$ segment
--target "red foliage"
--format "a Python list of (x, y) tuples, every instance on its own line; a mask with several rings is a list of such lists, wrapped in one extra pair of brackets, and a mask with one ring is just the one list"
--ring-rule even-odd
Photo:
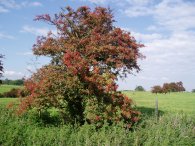
[(139, 48), (144, 46), (141, 44), (137, 43), (133, 36), (128, 32), (124, 31), (119, 28), (113, 26), (114, 19), (110, 9), (100, 7), (96, 7), (93, 11), (87, 5), (74, 10), (69, 7), (65, 8), (67, 12), (64, 11), (57, 14), (52, 19), (48, 14), (35, 17), (35, 20), (41, 20), (56, 26), (58, 34), (55, 37), (51, 32), (45, 37), (39, 37), (36, 44), (33, 47), (33, 51), (35, 55), (41, 55), (51, 57), (51, 63), (48, 65), (42, 68), (27, 81), (26, 88), (30, 91), (30, 95), (21, 105), (22, 110), (31, 106), (41, 109), (51, 107), (55, 107), (61, 110), (66, 119), (77, 118), (78, 121), (82, 121), (86, 120), (92, 123), (107, 120), (112, 122), (124, 120), (131, 125), (138, 120), (139, 112), (134, 111), (131, 106), (132, 102), (129, 98), (116, 91), (118, 87), (116, 83), (117, 77), (124, 77), (133, 70), (139, 71), (140, 69), (137, 60), (145, 57), (139, 52)]

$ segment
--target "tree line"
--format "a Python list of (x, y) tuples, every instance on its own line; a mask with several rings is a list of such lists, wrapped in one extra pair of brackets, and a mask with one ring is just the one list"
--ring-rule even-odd
[(155, 94), (159, 93), (163, 93), (167, 94), (165, 93), (176, 92), (181, 92), (185, 91), (185, 89), (182, 82), (180, 81), (178, 82), (164, 83), (162, 87), (158, 85), (153, 86), (151, 92), (153, 93), (157, 93)]
[(16, 85), (21, 86), (19, 85), (24, 85), (24, 80), (26, 79), (23, 78), (21, 79), (12, 80), (8, 79), (2, 80), (1, 81), (2, 84), (11, 85)]

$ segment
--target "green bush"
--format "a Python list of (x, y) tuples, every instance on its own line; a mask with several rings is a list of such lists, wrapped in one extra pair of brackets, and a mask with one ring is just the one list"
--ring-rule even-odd
[[(19, 97), (26, 97), (29, 93), (24, 89), (16, 88), (12, 88), (10, 91), (2, 93), (2, 97), (18, 98)], [(1, 98), (1, 94), (0, 96)]]

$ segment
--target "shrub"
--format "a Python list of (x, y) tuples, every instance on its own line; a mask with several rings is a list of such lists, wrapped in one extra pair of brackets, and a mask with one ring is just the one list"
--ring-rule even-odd
[(3, 93), (4, 97), (9, 97), (14, 98), (19, 97), (19, 89), (15, 88), (12, 88), (10, 91)]
[(26, 97), (30, 94), (29, 91), (28, 92), (25, 88), (22, 88), (18, 89), (18, 97)]
[(2, 96), (5, 97), (17, 98), (20, 97), (25, 97), (30, 94), (29, 93), (26, 89), (14, 88), (12, 88), (10, 91), (2, 93)]

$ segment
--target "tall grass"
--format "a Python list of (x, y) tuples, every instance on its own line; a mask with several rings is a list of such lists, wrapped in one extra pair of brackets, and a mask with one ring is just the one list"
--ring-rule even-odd
[(13, 146), (11, 145), (22, 146), (22, 145), (29, 146), (33, 145), (36, 146), (46, 145), (53, 146), (113, 146), (142, 146), (140, 145), (149, 146), (170, 146), (175, 145), (179, 146), (188, 145), (195, 145), (195, 117), (183, 113), (179, 114), (169, 114), (163, 115), (159, 117), (158, 121), (155, 120), (155, 117), (143, 117), (142, 121), (136, 125), (133, 129), (130, 130), (124, 129), (122, 124), (114, 125), (110, 126), (106, 124), (100, 129), (97, 130), (93, 125), (86, 124), (82, 126), (74, 125), (65, 125), (59, 124), (55, 126), (49, 125), (44, 125), (36, 121), (36, 117), (31, 114), (28, 114), (22, 117), (17, 117), (11, 112), (6, 109), (1, 107), (0, 110), (0, 145), (5, 146)]

